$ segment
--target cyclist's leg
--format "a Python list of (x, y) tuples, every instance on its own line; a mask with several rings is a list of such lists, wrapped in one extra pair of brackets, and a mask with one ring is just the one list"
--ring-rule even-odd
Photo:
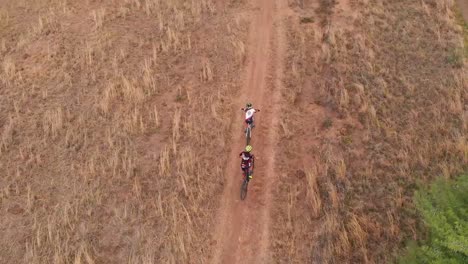
[(248, 169), (248, 173), (247, 175), (248, 177), (247, 176), (248, 181), (252, 179), (253, 177), (253, 172), (252, 167), (251, 165)]
[(252, 130), (253, 126), (254, 128), (253, 117), (248, 118), (250, 119), (246, 119), (246, 121), (245, 121), (248, 126), (249, 124)]
[(242, 162), (244, 161), (241, 161), (241, 165), (240, 165), (242, 173), (242, 177), (244, 177), (247, 173), (248, 167)]

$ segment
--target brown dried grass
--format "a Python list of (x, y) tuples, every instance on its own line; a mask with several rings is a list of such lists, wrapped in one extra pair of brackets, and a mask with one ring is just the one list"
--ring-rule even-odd
[[(15, 1), (0, 9), (1, 54), (4, 59), (0, 68), (0, 81), (3, 88), (0, 100), (0, 208), (0, 223), (10, 228), (1, 231), (0, 259), (9, 263), (23, 262), (28, 263), (204, 263), (210, 255), (210, 238), (209, 229), (221, 189), (223, 153), (215, 160), (209, 158), (213, 151), (226, 143), (230, 124), (231, 101), (235, 96), (242, 52), (232, 48), (231, 43), (244, 43), (245, 21), (239, 21), (231, 7), (224, 6), (228, 12), (216, 13), (214, 1), (168, 1), (146, 0), (73, 2), (62, 0), (41, 0), (31, 2)], [(225, 34), (225, 24), (230, 24), (231, 34)]]
[[(298, 16), (291, 19), (288, 38), (290, 44), (286, 75), (284, 99), (295, 107), (283, 108), (283, 125), (292, 135), (281, 134), (281, 144), (290, 158), (279, 165), (283, 169), (275, 199), (273, 243), (274, 257), (280, 263), (292, 260), (297, 263), (387, 263), (393, 261), (405, 239), (416, 236), (417, 217), (412, 213), (411, 197), (417, 182), (427, 181), (439, 176), (450, 177), (466, 169), (466, 114), (463, 110), (463, 104), (468, 101), (467, 70), (457, 51), (463, 48), (462, 32), (456, 23), (453, 11), (453, 1), (423, 1), (389, 2), (360, 0), (350, 2), (348, 13), (336, 13), (333, 1), (322, 1), (319, 9), (311, 11), (311, 1), (304, 1), (302, 13), (319, 12), (320, 23), (298, 23)], [(310, 165), (316, 166), (317, 172), (305, 182), (294, 172)], [(311, 204), (309, 197), (320, 197), (322, 211), (318, 213)], [(285, 225), (290, 214), (294, 224)], [(327, 127), (316, 129), (327, 120)]]

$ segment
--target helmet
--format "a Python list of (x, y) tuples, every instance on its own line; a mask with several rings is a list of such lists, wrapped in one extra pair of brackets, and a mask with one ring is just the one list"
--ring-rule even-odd
[(246, 108), (251, 108), (252, 107), (252, 103), (247, 103), (246, 106)]
[(245, 151), (250, 153), (252, 150), (252, 146), (251, 145), (247, 145), (245, 148)]

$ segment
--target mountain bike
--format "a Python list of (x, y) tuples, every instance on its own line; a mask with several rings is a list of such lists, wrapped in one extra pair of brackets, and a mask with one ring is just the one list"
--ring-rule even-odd
[(243, 180), (240, 191), (240, 199), (243, 200), (245, 199), (247, 195), (247, 191), (249, 182), (249, 178), (248, 177), (253, 174), (254, 162), (254, 160), (252, 160), (252, 165), (247, 169), (243, 169)]
[(242, 111), (245, 111), (245, 119), (251, 119), (251, 121), (250, 122), (246, 122), (245, 134), (246, 138), (246, 145), (249, 145), (250, 143), (252, 130), (254, 126), (253, 123), (253, 114), (256, 112), (260, 112), (260, 109), (254, 109), (246, 110), (245, 108), (241, 108)]

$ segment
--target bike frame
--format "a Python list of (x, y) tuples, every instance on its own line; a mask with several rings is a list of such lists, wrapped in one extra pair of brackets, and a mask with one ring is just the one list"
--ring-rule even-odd
[(242, 169), (243, 173), (244, 179), (248, 179), (246, 178), (250, 175), (252, 175), (254, 167), (255, 160), (252, 160), (251, 166), (250, 167), (246, 169)]
[(246, 123), (245, 134), (247, 143), (245, 144), (249, 145), (251, 138), (252, 128), (252, 124), (250, 123)]
[(251, 168), (243, 169), (243, 174), (244, 180), (245, 178), (246, 180), (251, 173), (251, 169), (253, 168), (249, 167)]
[(254, 168), (255, 164), (255, 160), (253, 157), (252, 162), (252, 163), (250, 167), (246, 169), (242, 169), (243, 171), (243, 179), (240, 192), (240, 199), (243, 200), (246, 198), (247, 194), (247, 190), (249, 182), (249, 175), (252, 175)]

